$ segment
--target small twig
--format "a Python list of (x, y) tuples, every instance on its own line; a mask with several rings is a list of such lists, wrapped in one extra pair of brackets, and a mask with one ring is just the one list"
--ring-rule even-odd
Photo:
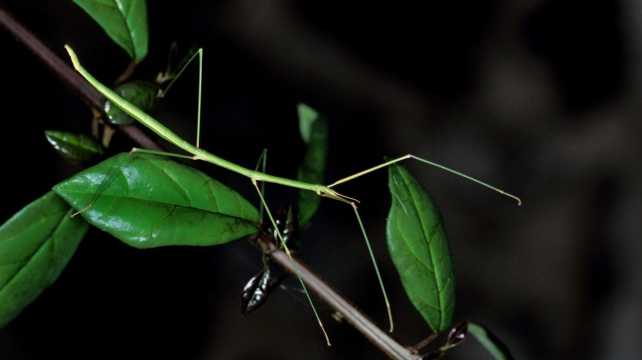
[(118, 77), (114, 83), (114, 86), (120, 85), (122, 83), (128, 80), (131, 75), (132, 75), (136, 67), (137, 63), (134, 61), (130, 61), (130, 62), (124, 72)]
[(418, 351), (426, 347), (432, 343), (436, 338), (438, 335), (437, 333), (433, 333), (412, 347), (412, 348)]

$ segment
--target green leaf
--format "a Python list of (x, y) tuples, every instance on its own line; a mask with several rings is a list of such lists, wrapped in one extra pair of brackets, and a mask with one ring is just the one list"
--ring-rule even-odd
[(488, 351), (495, 359), (500, 360), (512, 360), (513, 357), (508, 348), (504, 343), (485, 327), (481, 325), (469, 322), (468, 329), (469, 334), (472, 334)]
[(76, 164), (86, 164), (97, 156), (104, 156), (104, 150), (101, 144), (94, 138), (83, 133), (74, 133), (70, 132), (47, 130), (45, 133), (46, 138), (53, 148), (68, 162)]
[(110, 38), (127, 52), (131, 59), (138, 63), (144, 59), (147, 54), (148, 48), (148, 27), (146, 2), (143, 0), (74, 0), (75, 3), (83, 9), (103, 28)]
[(80, 218), (71, 218), (71, 207), (62, 199), (52, 191), (20, 210), (0, 227), (0, 327), (7, 324), (56, 280), (74, 253), (90, 224)]
[(143, 153), (122, 153), (100, 163), (55, 186), (54, 190), (62, 197), (90, 223), (107, 232), (129, 245), (138, 248), (147, 248), (174, 245), (208, 246), (225, 243), (258, 231), (259, 214), (255, 207), (233, 190), (197, 170), (160, 156)]
[(307, 105), (300, 102), (297, 107), (299, 118), (299, 127), (300, 133), (304, 143), (309, 144), (312, 131), (312, 124), (319, 118), (319, 114), (313, 109)]
[[(306, 105), (300, 103), (298, 107), (300, 128), (302, 137), (307, 146), (306, 154), (303, 161), (298, 170), (297, 179), (304, 182), (319, 184), (323, 183), (327, 152), (328, 142), (328, 128), (327, 121), (315, 111)], [(299, 225), (302, 229), (316, 213), (320, 205), (321, 197), (313, 192), (305, 190), (300, 190), (298, 203), (299, 211)]]
[[(113, 90), (120, 96), (146, 113), (150, 112), (153, 108), (158, 98), (159, 87), (157, 83), (146, 81), (136, 80), (116, 86)], [(110, 123), (118, 125), (129, 125), (136, 120), (126, 113), (118, 106), (107, 100), (104, 105), (104, 110)]]
[(394, 164), (389, 167), (389, 186), (392, 197), (392, 203), (387, 222), (387, 242), (391, 256), (407, 294), (412, 303), (422, 315), (432, 330), (438, 333), (445, 330), (451, 323), (455, 302), (455, 282), (449, 246), (443, 220), (437, 206), (427, 192), (404, 167)]
[[(178, 78), (180, 75), (195, 56), (199, 49), (196, 44), (192, 44), (184, 54), (179, 54), (178, 45), (175, 41), (170, 46), (167, 67), (164, 74), (160, 74), (156, 82), (163, 83)], [(164, 92), (168, 92), (166, 88)], [(179, 58), (179, 60), (175, 59)]]

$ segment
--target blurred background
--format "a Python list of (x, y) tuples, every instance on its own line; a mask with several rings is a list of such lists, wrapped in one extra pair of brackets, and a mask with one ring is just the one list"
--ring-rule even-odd
[[(384, 157), (411, 153), (453, 168), (522, 197), (523, 205), (451, 174), (410, 160), (405, 163), (439, 205), (449, 233), (457, 284), (456, 322), (467, 319), (487, 326), (508, 345), (516, 359), (642, 359), (642, 263), (635, 258), (642, 253), (642, 182), (640, 104), (642, 93), (642, 5), (635, 1), (570, 1), (356, 2), (334, 1), (239, 0), (233, 1), (196, 1), (171, 6), (164, 2), (149, 2), (150, 52), (133, 77), (151, 79), (165, 68), (169, 46), (175, 40), (183, 50), (193, 44), (204, 48), (202, 146), (213, 153), (252, 168), (263, 148), (268, 148), (268, 172), (294, 178), (304, 148), (297, 129), (296, 103), (305, 102), (327, 117), (331, 128), (327, 176), (327, 183), (380, 163)], [(92, 228), (57, 282), (0, 332), (0, 359), (87, 358), (256, 359), (384, 359), (383, 354), (347, 324), (333, 320), (331, 310), (315, 299), (333, 346), (328, 348), (297, 282), (289, 277), (264, 307), (245, 317), (239, 314), (239, 294), (245, 282), (261, 268), (260, 253), (243, 239), (224, 246), (201, 248), (176, 247), (148, 250), (135, 250)], [(51, 150), (42, 131), (50, 129), (90, 132), (92, 112), (52, 73), (3, 30), (0, 34), (3, 81), (3, 203), (0, 216), (4, 220), (81, 168), (68, 165)], [(343, 204), (325, 200), (310, 227), (301, 233), (303, 247), (297, 255), (385, 329), (388, 322), (383, 300), (352, 210)], [(70, 1), (0, 2), (67, 62), (63, 44), (71, 44), (85, 67), (106, 84), (124, 71), (129, 59), (82, 10)], [(431, 333), (406, 297), (387, 253), (384, 229), (390, 203), (386, 171), (378, 171), (341, 186), (338, 191), (356, 197), (388, 289), (396, 324), (394, 337), (410, 347)], [(188, 140), (195, 137), (197, 67), (192, 65), (153, 114)], [(213, 166), (193, 164), (237, 190), (256, 205), (258, 200), (249, 180)], [(447, 359), (491, 359), (471, 338), (447, 354)], [(293, 190), (270, 184), (266, 191), (273, 210), (297, 195)], [(113, 147), (128, 150), (132, 143), (117, 133)]]

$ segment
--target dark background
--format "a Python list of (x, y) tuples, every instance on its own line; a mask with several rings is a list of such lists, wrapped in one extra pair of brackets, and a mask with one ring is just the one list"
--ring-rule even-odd
[[(268, 148), (268, 172), (293, 178), (303, 150), (297, 128), (296, 103), (305, 102), (326, 116), (330, 123), (328, 183), (381, 162), (383, 156), (399, 156), (409, 152), (449, 166), (521, 196), (523, 205), (443, 171), (410, 160), (406, 164), (439, 203), (449, 233), (457, 278), (457, 303), (454, 322), (466, 319), (487, 325), (508, 345), (517, 359), (642, 359), (642, 271), (641, 265), (642, 203), (640, 100), (642, 93), (642, 8), (634, 1), (536, 1), (382, 2), (238, 0), (234, 1), (149, 2), (150, 53), (134, 75), (149, 78), (164, 69), (168, 46), (173, 40), (186, 47), (193, 42), (204, 48), (203, 148), (232, 161), (252, 168), (263, 148)], [(243, 240), (219, 247), (134, 250), (92, 228), (57, 282), (0, 332), (0, 359), (89, 358), (257, 359), (379, 359), (385, 357), (350, 326), (333, 321), (328, 308), (315, 300), (334, 346), (328, 349), (297, 283), (289, 278), (259, 311), (241, 318), (238, 295), (246, 280), (260, 269), (260, 254)], [(91, 112), (55, 76), (5, 32), (0, 32), (2, 68), (3, 200), (1, 219), (5, 219), (80, 169), (66, 165), (45, 142), (44, 129), (89, 131)], [(302, 259), (385, 328), (386, 314), (377, 281), (351, 209), (343, 204), (326, 200), (303, 239)], [(82, 10), (69, 1), (5, 1), (1, 2), (66, 60), (63, 44), (71, 44), (84, 66), (100, 79), (114, 79), (127, 64), (127, 57)], [(342, 185), (340, 191), (361, 200), (360, 207), (390, 295), (397, 327), (394, 335), (402, 344), (413, 345), (431, 333), (405, 296), (385, 247), (384, 223), (390, 203), (385, 170)], [(194, 138), (197, 79), (194, 65), (161, 104), (156, 117), (187, 138)], [(258, 203), (249, 180), (216, 167), (196, 165)], [(451, 359), (490, 359), (472, 339), (447, 355)], [(273, 209), (296, 195), (293, 190), (271, 185), (266, 192)], [(117, 134), (115, 146), (132, 146)]]

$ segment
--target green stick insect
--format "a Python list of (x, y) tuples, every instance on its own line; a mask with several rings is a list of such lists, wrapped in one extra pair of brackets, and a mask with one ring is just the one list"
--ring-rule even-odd
[[(356, 206), (357, 200), (337, 192), (333, 187), (371, 172), (388, 166), (406, 159), (413, 158), (425, 163), (445, 170), (473, 181), (514, 199), (521, 205), (521, 200), (517, 197), (466, 175), (443, 166), (410, 154), (391, 160), (379, 165), (339, 180), (329, 185), (314, 184), (270, 175), (263, 172), (249, 169), (231, 162), (212, 154), (201, 148), (199, 143), (200, 131), (200, 118), (202, 63), (202, 48), (197, 52), (200, 61), (199, 72), (199, 87), (197, 121), (197, 139), (195, 145), (183, 139), (159, 122), (115, 93), (97, 80), (86, 70), (81, 66), (77, 57), (73, 50), (67, 44), (66, 47), (74, 67), (85, 79), (110, 101), (115, 104), (128, 114), (164, 139), (192, 155), (184, 155), (137, 149), (131, 151), (142, 151), (159, 154), (205, 161), (242, 175), (250, 179), (258, 193), (262, 204), (272, 224), (277, 228), (263, 196), (256, 182), (267, 182), (315, 192), (319, 196), (326, 197), (349, 204), (353, 209), (363, 233), (382, 291), (388, 313), (391, 333), (393, 329), (393, 324), (390, 306), (376, 262)], [(297, 272), (300, 281), (320, 327), (329, 346), (330, 341), (304, 284)], [(291, 254), (280, 233), (277, 233), (285, 252), (296, 270)], [(79, 211), (81, 212), (92, 206), (91, 202), (86, 208)]]

